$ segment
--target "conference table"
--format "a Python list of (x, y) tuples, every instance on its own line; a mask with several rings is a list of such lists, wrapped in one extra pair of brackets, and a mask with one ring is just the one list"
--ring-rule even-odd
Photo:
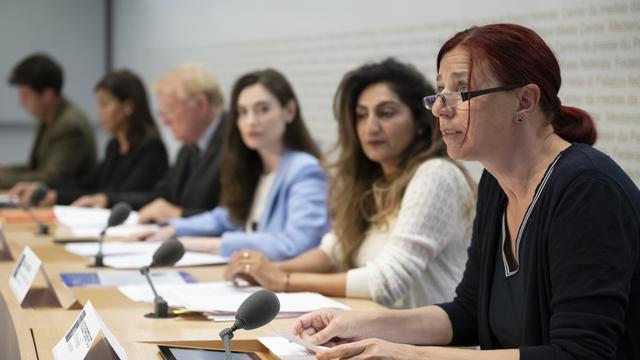
[[(66, 288), (60, 279), (60, 272), (88, 272), (96, 270), (90, 267), (91, 260), (66, 252), (63, 246), (54, 242), (52, 236), (36, 235), (37, 225), (29, 220), (13, 223), (4, 223), (3, 227), (14, 261), (0, 261), (0, 359), (53, 359), (52, 349), (64, 336), (80, 313), (81, 307), (90, 301), (105, 324), (124, 348), (129, 359), (162, 359), (156, 343), (187, 342), (198, 342), (203, 343), (219, 339), (218, 335), (221, 330), (230, 326), (231, 322), (214, 322), (197, 313), (190, 313), (167, 319), (154, 319), (143, 316), (153, 310), (153, 305), (129, 300), (114, 287), (76, 287)], [(78, 300), (79, 306), (69, 309), (63, 309), (52, 292), (46, 278), (41, 274), (36, 278), (28, 296), (22, 304), (18, 303), (8, 283), (17, 258), (26, 245), (43, 261), (43, 267), (50, 282), (58, 288), (62, 287)], [(237, 330), (232, 344), (243, 344), (262, 336), (273, 336), (273, 331), (289, 331), (294, 321), (290, 319), (276, 319), (262, 328), (249, 331)], [(196, 277), (200, 282), (221, 281), (224, 265), (180, 268)], [(381, 307), (369, 300), (359, 299), (333, 298), (355, 309), (380, 309)], [(19, 211), (14, 209), (1, 209), (0, 215)], [(96, 346), (106, 346), (106, 342), (102, 341)], [(50, 223), (54, 231), (56, 224)]]

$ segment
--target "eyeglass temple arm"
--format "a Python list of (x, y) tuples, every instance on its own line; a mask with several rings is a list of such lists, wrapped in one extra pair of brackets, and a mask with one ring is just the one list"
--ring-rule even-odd
[(466, 101), (474, 97), (495, 92), (511, 90), (523, 86), (521, 85), (504, 85), (502, 86), (474, 91), (466, 92), (461, 92), (461, 97), (463, 101)]

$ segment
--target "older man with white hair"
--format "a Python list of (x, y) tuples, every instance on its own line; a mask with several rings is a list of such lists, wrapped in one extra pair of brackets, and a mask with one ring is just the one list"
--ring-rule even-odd
[(160, 107), (160, 118), (165, 125), (169, 126), (175, 138), (183, 144), (178, 154), (175, 164), (153, 190), (148, 192), (102, 193), (79, 198), (73, 205), (103, 207), (107, 207), (119, 201), (125, 201), (131, 204), (133, 208), (140, 209), (140, 222), (163, 222), (171, 218), (187, 216), (213, 208), (217, 205), (219, 197), (219, 161), (223, 139), (224, 115), (223, 111), (224, 103), (222, 92), (214, 76), (202, 66), (191, 64), (185, 64), (172, 69), (159, 80), (155, 87), (155, 93), (158, 98)]

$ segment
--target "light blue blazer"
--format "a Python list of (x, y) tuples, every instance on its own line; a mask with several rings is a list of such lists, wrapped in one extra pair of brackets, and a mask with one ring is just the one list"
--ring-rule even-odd
[(226, 208), (218, 207), (210, 211), (185, 218), (178, 218), (170, 221), (170, 225), (174, 226), (178, 236), (221, 236), (221, 255), (228, 256), (240, 249), (246, 248), (260, 251), (272, 260), (281, 260), (293, 257), (317, 246), (321, 238), (329, 229), (329, 217), (327, 207), (327, 175), (315, 157), (303, 152), (286, 151), (279, 162), (274, 181), (267, 198), (264, 211), (255, 232), (249, 233), (243, 231), (244, 225), (233, 224)]

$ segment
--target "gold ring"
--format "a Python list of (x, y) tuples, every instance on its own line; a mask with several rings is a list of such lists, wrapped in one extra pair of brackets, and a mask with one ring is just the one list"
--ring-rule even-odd
[(247, 273), (250, 273), (251, 268), (251, 264), (246, 264), (244, 269), (245, 271), (243, 272)]
[(246, 250), (244, 253), (243, 251), (242, 257), (246, 259), (247, 258), (249, 258), (249, 254)]

